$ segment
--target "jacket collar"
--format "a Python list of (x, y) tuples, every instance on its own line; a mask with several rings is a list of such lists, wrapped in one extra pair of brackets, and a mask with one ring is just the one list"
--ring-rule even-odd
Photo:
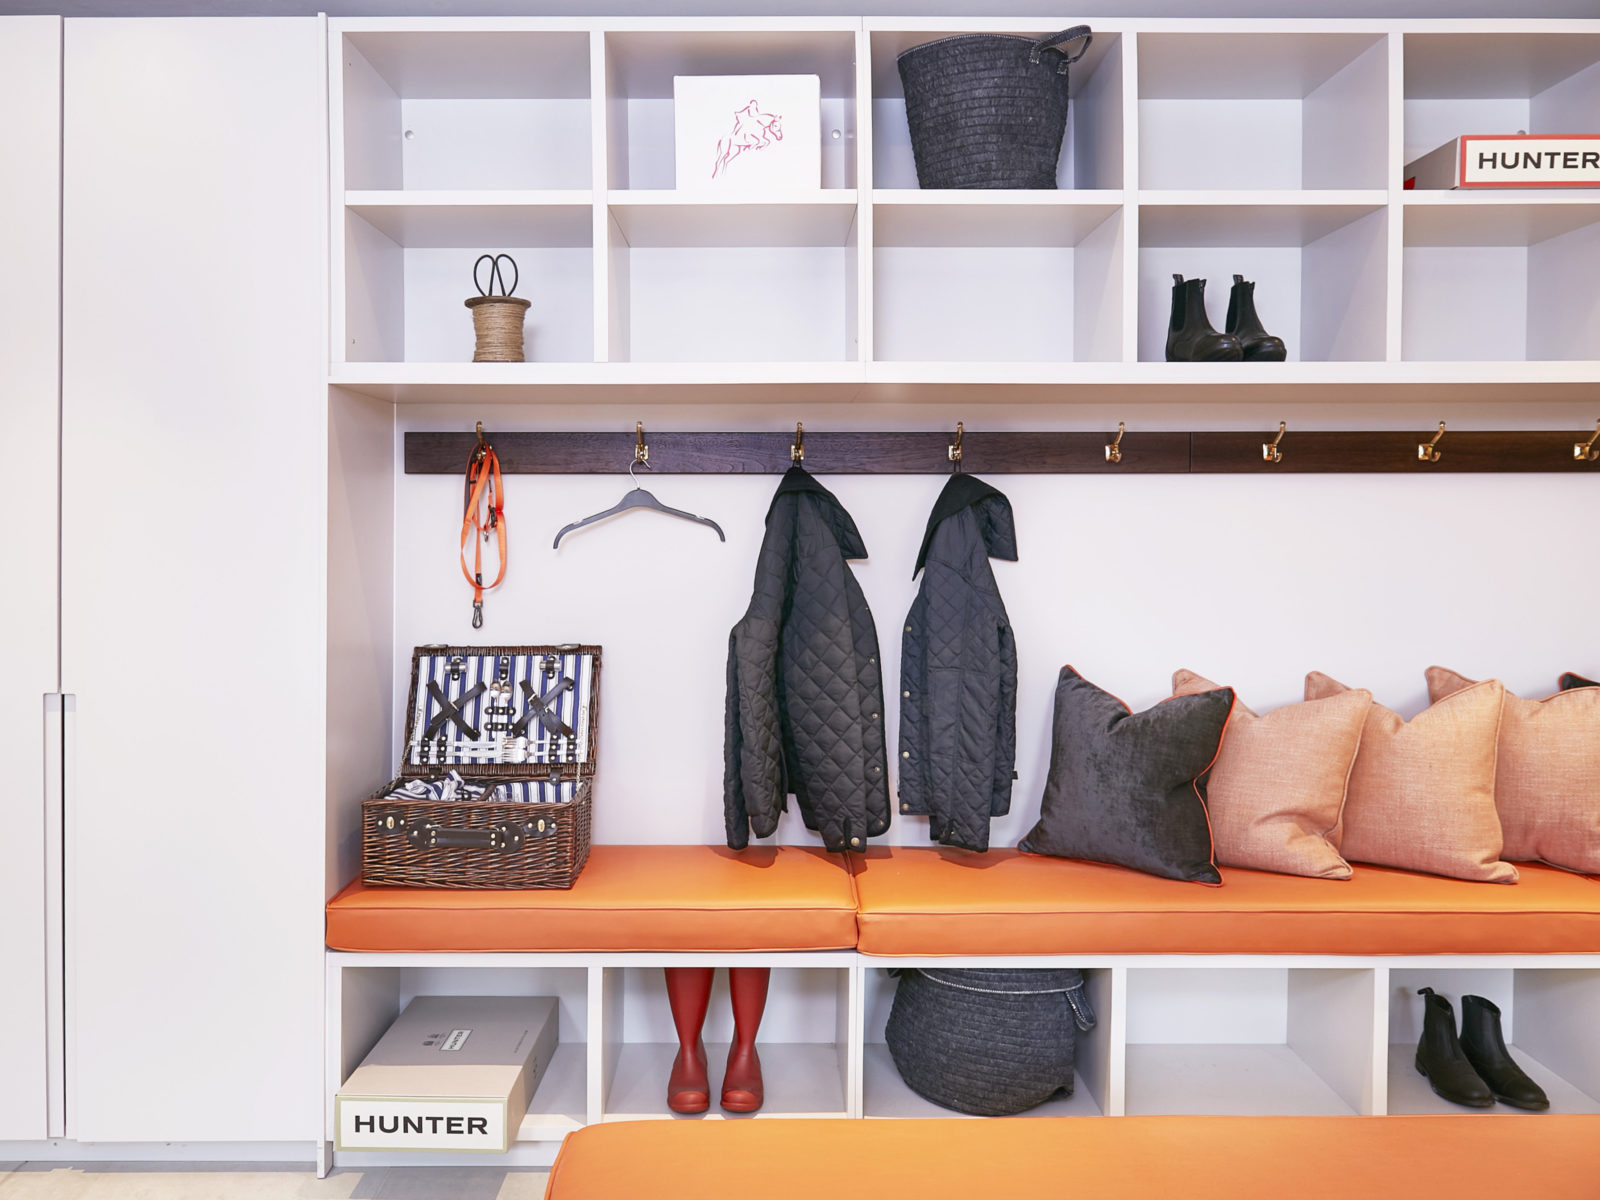
[(819, 514), (831, 529), (845, 559), (867, 558), (867, 551), (856, 524), (837, 498), (814, 477), (800, 466), (792, 466), (782, 478), (771, 502), (767, 516), (769, 525), (780, 500), (787, 496), (809, 495)]
[(916, 561), (913, 578), (922, 571), (937, 527), (944, 521), (967, 508), (976, 510), (979, 530), (989, 556), (1015, 562), (1018, 558), (1012, 510), (1009, 499), (995, 488), (972, 475), (957, 473), (951, 475), (934, 505)]

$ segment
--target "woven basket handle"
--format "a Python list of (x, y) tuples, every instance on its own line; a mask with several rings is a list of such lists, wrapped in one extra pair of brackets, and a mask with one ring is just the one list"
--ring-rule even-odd
[(1064, 995), (1078, 1029), (1084, 1032), (1092, 1030), (1096, 1024), (1096, 1017), (1088, 997), (1085, 984), (1081, 982), (1066, 991)]
[[(1080, 24), (1040, 40), (1033, 45), (1029, 57), (1029, 62), (1036, 65), (1042, 62), (1043, 51), (1055, 49), (1063, 57), (1057, 68), (1057, 74), (1066, 75), (1070, 64), (1082, 58), (1092, 43), (1092, 34), (1089, 26)], [(1083, 44), (1076, 54), (1069, 57), (1058, 49), (1059, 45), (1082, 38)]]

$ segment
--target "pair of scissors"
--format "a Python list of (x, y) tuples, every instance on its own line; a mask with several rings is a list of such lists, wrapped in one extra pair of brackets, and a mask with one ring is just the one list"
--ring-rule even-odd
[[(473, 275), (475, 285), (480, 295), (487, 297), (496, 295), (494, 288), (498, 287), (500, 296), (510, 296), (515, 292), (519, 279), (518, 269), (514, 260), (507, 254), (490, 255), (485, 253), (475, 262)], [(502, 260), (510, 265), (512, 273), (511, 284), (507, 287), (500, 265)], [(480, 279), (481, 268), (485, 261), (489, 262), (491, 268), (488, 280), (487, 289)]]

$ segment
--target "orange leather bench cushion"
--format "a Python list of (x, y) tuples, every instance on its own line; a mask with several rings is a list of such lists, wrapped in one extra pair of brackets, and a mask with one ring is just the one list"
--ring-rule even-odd
[(755, 848), (739, 853), (712, 846), (595, 846), (573, 889), (474, 891), (447, 889), (367, 888), (358, 879), (327, 903), (326, 944), (334, 950), (398, 952), (635, 951), (780, 951), (854, 948), (856, 941), (856, 906), (851, 875), (839, 858), (813, 848)]
[(1225, 867), (1221, 888), (1171, 881), (1111, 866), (998, 850), (977, 855), (927, 848), (884, 847), (851, 856), (860, 908), (860, 951), (895, 956), (1087, 954), (1350, 954), (1355, 955), (1600, 953), (1600, 881), (1541, 865), (1519, 864), (1521, 881), (1514, 885), (1468, 882), (1358, 864), (1347, 881), (1303, 878)]
[(568, 1136), (551, 1170), (545, 1200), (702, 1200), (706, 1197), (760, 1197), (764, 1200), (882, 1200), (903, 1195), (926, 1200), (1073, 1197), (1113, 1200), (1170, 1196), (1214, 1200), (1349, 1200), (1353, 1197), (1421, 1197), (1472, 1200), (1536, 1197), (1540, 1200), (1593, 1200), (1600, 1191), (1600, 1117), (1560, 1115), (1531, 1117), (1441, 1116), (1407, 1117), (1169, 1117), (903, 1120), (651, 1121), (591, 1125)]

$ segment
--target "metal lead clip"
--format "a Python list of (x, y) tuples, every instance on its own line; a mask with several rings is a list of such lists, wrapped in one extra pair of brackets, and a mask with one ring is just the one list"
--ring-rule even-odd
[(475, 630), (481, 628), (483, 623), (483, 606), (482, 601), (474, 601), (473, 608), (472, 626)]

